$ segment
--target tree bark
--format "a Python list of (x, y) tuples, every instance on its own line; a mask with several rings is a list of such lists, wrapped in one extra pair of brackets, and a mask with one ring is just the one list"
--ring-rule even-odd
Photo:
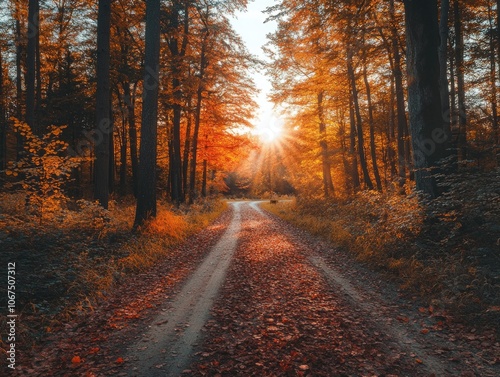
[[(494, 136), (493, 149), (495, 156), (495, 160), (498, 166), (500, 166), (500, 156), (498, 151), (499, 133), (498, 109), (497, 94), (497, 88), (496, 84), (497, 80), (496, 67), (496, 47), (500, 47), (499, 45), (495, 43), (495, 38), (492, 32), (489, 36), (490, 52), (490, 92), (491, 90), (490, 99), (490, 104), (492, 115), (492, 127), (494, 132)], [(490, 30), (494, 30), (493, 22), (493, 18), (491, 6), (488, 2), (488, 9), (490, 24)]]
[(334, 188), (332, 180), (331, 171), (331, 165), (329, 161), (329, 151), (328, 147), (326, 129), (326, 125), (324, 117), (324, 107), (323, 103), (324, 91), (320, 91), (317, 96), (317, 111), (319, 122), (319, 143), (321, 151), (322, 172), (323, 176), (323, 190), (325, 199), (334, 193)]
[(367, 71), (366, 57), (364, 53), (363, 60), (363, 77), (365, 85), (366, 91), (368, 111), (369, 122), (370, 142), (370, 149), (371, 153), (372, 165), (373, 170), (377, 188), (378, 191), (382, 191), (382, 185), (379, 171), (377, 161), (377, 157), (375, 139), (375, 127), (374, 122), (372, 102), (371, 95), (371, 89), (369, 83)]
[(391, 181), (394, 181), (398, 173), (396, 166), (396, 151), (394, 147), (395, 142), (396, 138), (396, 101), (395, 96), (396, 98), (395, 82), (394, 77), (391, 77), (391, 87), (390, 100), (389, 127), (387, 131), (387, 136), (388, 142), (387, 151), (390, 168), (390, 173)]
[(437, 171), (438, 161), (446, 154), (446, 136), (443, 131), (443, 124), (441, 102), (441, 96), (439, 84), (440, 70), (438, 52), (439, 40), (437, 0), (422, 0), (418, 2), (410, 0), (404, 0), (407, 47), (408, 93), (410, 121), (410, 129), (412, 140), (416, 187), (431, 197), (435, 197), (439, 195), (438, 187), (434, 175)]
[(124, 115), (122, 115), (121, 139), (120, 148), (120, 168), (119, 172), (120, 182), (120, 194), (124, 197), (127, 193), (127, 154), (128, 146), (126, 120)]
[[(497, 36), (497, 50), (498, 58), (499, 70), (498, 68), (499, 76), (499, 81), (500, 79), (500, 0), (497, 0), (496, 2), (497, 22), (496, 26)], [(497, 144), (500, 143), (500, 140), (497, 140)]]
[(394, 0), (390, 0), (391, 18), (393, 25), (391, 29), (391, 37), (394, 60), (394, 65), (393, 72), (395, 84), (396, 98), (397, 137), (397, 146), (398, 164), (399, 182), (400, 188), (406, 183), (406, 170), (407, 158), (405, 138), (406, 130), (408, 127), (406, 115), (404, 92), (402, 67), (400, 49), (398, 37), (398, 32), (396, 26), (394, 4)]
[(206, 191), (207, 183), (207, 167), (208, 163), (206, 159), (204, 159), (203, 162), (203, 167), (202, 182), (201, 195), (204, 199), (207, 195), (207, 189)]
[(358, 94), (356, 83), (356, 79), (353, 66), (352, 59), (352, 51), (349, 50), (348, 53), (347, 62), (348, 74), (350, 82), (353, 105), (354, 105), (355, 117), (356, 129), (358, 145), (358, 154), (360, 159), (360, 163), (363, 175), (363, 180), (366, 186), (369, 190), (373, 190), (374, 187), (368, 172), (367, 163), (365, 154), (364, 149), (364, 137), (362, 127), (362, 121), (360, 109), (359, 105)]
[(444, 130), (446, 133), (449, 139), (451, 139), (451, 123), (450, 100), (450, 96), (448, 84), (448, 49), (449, 27), (448, 25), (450, 5), (449, 0), (441, 0), (441, 4), (439, 26), (440, 39), (439, 52), (440, 76), (440, 88)]
[(192, 97), (190, 94), (187, 101), (186, 110), (186, 127), (184, 147), (183, 156), (182, 166), (183, 188), (183, 192), (189, 192), (188, 181), (189, 171), (188, 173), (189, 168), (190, 156), (191, 140), (192, 118)]
[(139, 163), (138, 158), (137, 132), (135, 110), (135, 95), (136, 87), (137, 83), (135, 83), (132, 92), (130, 88), (130, 83), (126, 83), (123, 87), (124, 91), (124, 96), (127, 109), (129, 132), (130, 154), (132, 174), (132, 185), (134, 197), (138, 197), (138, 167)]
[(23, 117), (22, 107), (23, 102), (22, 81), (22, 45), (21, 24), (17, 14), (19, 10), (16, 10), (16, 19), (15, 24), (16, 42), (16, 118), (20, 121)]
[(462, 24), (462, 12), (460, 0), (454, 0), (454, 17), (455, 39), (455, 60), (456, 64), (457, 86), (458, 112), (458, 120), (459, 124), (458, 131), (458, 141), (457, 139), (459, 160), (464, 162), (467, 158), (467, 117), (465, 99), (465, 86), (464, 77), (465, 73), (464, 54), (464, 46)]
[(4, 74), (3, 53), (2, 48), (4, 47), (0, 45), (0, 171), (6, 170), (6, 163), (7, 149), (6, 136), (7, 130), (6, 113), (5, 99), (4, 86)]
[(97, 40), (97, 71), (96, 116), (95, 164), (94, 181), (94, 197), (100, 204), (104, 209), (108, 209), (109, 193), (110, 137), (112, 137), (112, 126), (110, 118), (110, 29), (111, 7), (111, 0), (99, 0), (98, 11)]
[(356, 194), (360, 187), (360, 182), (358, 168), (356, 149), (356, 125), (354, 111), (353, 102), (352, 104), (352, 97), (349, 104), (350, 118), (350, 145), (349, 152), (351, 159), (351, 174), (353, 185), (353, 190)]
[[(109, 189), (109, 193), (113, 193), (114, 191), (115, 166), (115, 152), (114, 133), (111, 133), (109, 139), (109, 160), (108, 158), (109, 166), (109, 170), (108, 172), (109, 176), (108, 183)], [(114, 119), (113, 114), (111, 110), (111, 96), (110, 98), (110, 113), (109, 117), (110, 119), (111, 129), (114, 129)]]
[[(185, 197), (182, 188), (182, 171), (181, 148), (181, 135), (180, 131), (181, 125), (182, 102), (181, 73), (180, 64), (185, 54), (187, 43), (187, 36), (185, 33), (179, 49), (179, 39), (177, 35), (173, 36), (169, 42), (169, 46), (172, 56), (172, 62), (171, 66), (172, 74), (173, 108), (172, 133), (172, 151), (170, 164), (171, 196), (172, 200), (177, 204), (183, 202)], [(179, 1), (173, 1), (170, 22), (170, 26), (175, 33), (178, 33), (179, 23), (179, 13), (180, 5)], [(188, 7), (185, 8), (184, 32), (186, 32), (186, 17), (188, 20)]]
[(38, 76), (37, 72), (37, 64), (36, 60), (39, 38), (39, 0), (29, 0), (28, 9), (27, 45), (26, 58), (26, 122), (31, 128), (35, 134), (39, 134), (38, 126), (36, 123), (36, 115), (35, 111), (36, 103), (36, 80)]
[(200, 70), (197, 91), (195, 111), (194, 128), (192, 142), (189, 188), (189, 204), (193, 204), (196, 197), (196, 174), (198, 141), (201, 117), (201, 113), (204, 89), (205, 71), (208, 65), (206, 54), (207, 43), (209, 32), (207, 28), (202, 42), (200, 60)]
[(142, 117), (139, 169), (139, 176), (138, 195), (134, 227), (141, 226), (148, 219), (156, 216), (157, 211), (156, 194), (156, 171), (157, 149), (157, 129), (158, 107), (159, 77), (160, 33), (160, 0), (146, 0), (146, 30), (145, 63)]

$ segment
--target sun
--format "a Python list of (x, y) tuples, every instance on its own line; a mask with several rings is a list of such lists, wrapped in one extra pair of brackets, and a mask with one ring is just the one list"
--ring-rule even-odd
[(273, 143), (279, 141), (283, 134), (283, 126), (282, 121), (274, 116), (270, 116), (267, 120), (260, 122), (256, 127), (255, 125), (254, 131), (263, 143)]

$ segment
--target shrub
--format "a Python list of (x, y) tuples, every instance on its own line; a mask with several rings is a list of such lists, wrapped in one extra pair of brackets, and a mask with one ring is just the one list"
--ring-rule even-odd
[(5, 175), (21, 178), (19, 182), (26, 196), (26, 203), (31, 212), (37, 215), (41, 224), (45, 215), (60, 209), (67, 200), (64, 190), (64, 185), (70, 181), (72, 170), (78, 167), (84, 158), (74, 157), (67, 154), (68, 144), (59, 138), (66, 126), (50, 126), (44, 135), (38, 136), (33, 133), (29, 125), (14, 118), (13, 128), (24, 140), (23, 147), (24, 151), (19, 161), (10, 161)]

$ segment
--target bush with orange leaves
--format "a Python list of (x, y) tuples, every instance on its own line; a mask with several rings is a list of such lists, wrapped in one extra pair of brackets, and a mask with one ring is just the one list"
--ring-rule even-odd
[(40, 136), (34, 134), (30, 126), (13, 118), (13, 130), (24, 140), (21, 158), (17, 161), (10, 161), (5, 172), (6, 176), (19, 177), (20, 180), (9, 182), (14, 188), (20, 186), (26, 197), (27, 209), (33, 214), (38, 215), (40, 224), (44, 221), (44, 216), (53, 213), (62, 207), (67, 200), (64, 190), (64, 185), (70, 181), (73, 169), (77, 168), (85, 158), (72, 156), (67, 153), (68, 144), (61, 140), (60, 136), (66, 126), (49, 126), (46, 133)]

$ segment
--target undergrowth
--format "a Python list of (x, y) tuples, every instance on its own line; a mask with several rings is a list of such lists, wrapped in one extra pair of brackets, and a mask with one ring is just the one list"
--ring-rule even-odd
[(399, 281), (403, 289), (419, 296), (430, 305), (447, 310), (460, 319), (488, 325), (500, 322), (500, 174), (469, 172), (467, 181), (458, 176), (452, 177), (446, 182), (448, 189), (442, 197), (434, 200), (426, 200), (415, 193), (405, 196), (393, 193), (362, 192), (350, 199), (321, 199), (301, 198), (276, 204), (264, 203), (263, 208), (296, 225), (328, 240), (333, 244), (354, 254), (357, 259), (376, 269), (381, 270)]
[[(139, 232), (131, 232), (135, 207), (132, 199), (121, 202), (111, 201), (109, 210), (105, 210), (95, 203), (82, 200), (71, 203), (47, 214), (42, 224), (26, 210), (24, 193), (8, 194), (0, 194), (0, 266), (7, 266), (8, 262), (16, 262), (16, 311), (22, 319), (17, 329), (18, 343), (28, 347), (42, 339), (51, 328), (92, 310), (125, 277), (148, 270), (165, 256), (174, 252), (174, 247), (184, 241), (191, 235), (205, 227), (225, 210), (227, 204), (218, 200), (200, 202), (185, 208), (177, 209), (165, 204), (159, 205), (157, 218), (149, 222)], [(5, 322), (3, 317), (0, 329), (5, 335)], [(3, 300), (0, 307), (6, 307)], [(0, 342), (0, 349), (6, 345)]]

